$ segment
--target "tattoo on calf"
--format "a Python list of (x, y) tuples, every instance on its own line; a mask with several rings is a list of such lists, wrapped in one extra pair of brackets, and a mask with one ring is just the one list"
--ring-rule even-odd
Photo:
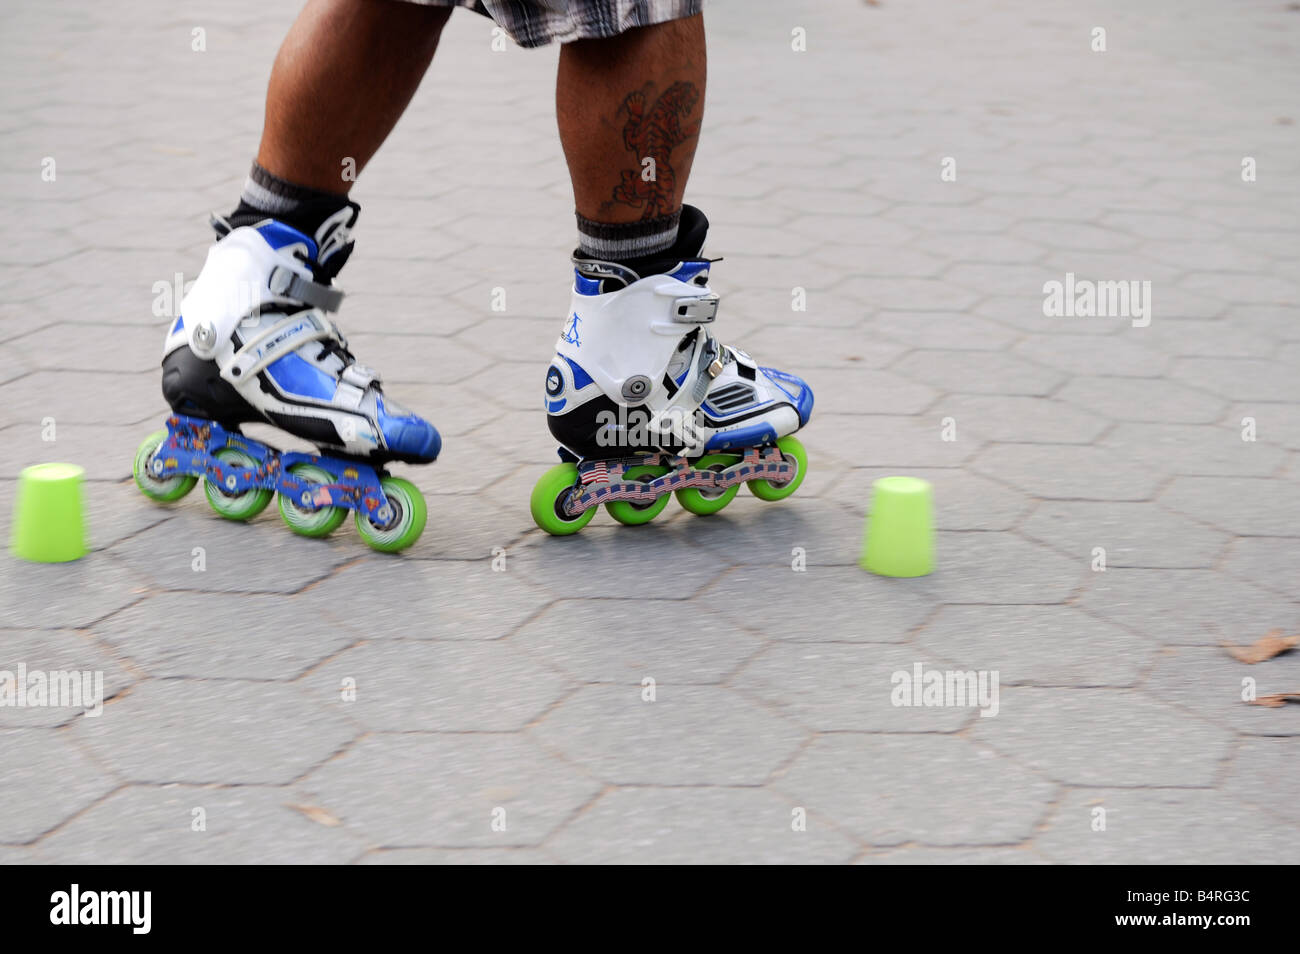
[[(619, 109), (628, 116), (623, 132), (625, 146), (637, 157), (637, 169), (621, 171), (621, 179), (606, 207), (617, 203), (641, 209), (643, 221), (670, 213), (676, 188), (676, 173), (671, 162), (671, 154), (676, 147), (698, 137), (700, 124), (698, 119), (691, 124), (686, 122), (699, 100), (699, 91), (693, 82), (677, 81), (650, 103), (654, 88), (653, 82), (629, 94)], [(644, 162), (647, 158), (653, 160), (652, 174), (647, 176)]]

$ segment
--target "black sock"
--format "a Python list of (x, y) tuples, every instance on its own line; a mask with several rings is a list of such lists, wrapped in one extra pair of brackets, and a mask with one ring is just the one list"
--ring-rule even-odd
[(267, 218), (272, 218), (285, 223), (313, 237), (323, 223), (342, 209), (350, 205), (356, 207), (345, 194), (330, 193), (299, 185), (277, 177), (254, 161), (238, 205), (228, 218), (233, 227), (252, 225)]

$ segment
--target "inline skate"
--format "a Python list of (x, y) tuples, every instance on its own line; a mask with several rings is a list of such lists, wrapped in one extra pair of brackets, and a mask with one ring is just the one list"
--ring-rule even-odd
[(814, 400), (811, 388), (797, 376), (759, 365), (741, 349), (720, 345), (710, 332), (719, 300), (707, 285), (711, 261), (701, 257), (708, 222), (699, 210), (684, 205), (677, 244), (657, 260), (638, 264), (639, 268), (574, 255), (575, 277), (570, 309), (546, 378), (544, 404), (551, 433), (558, 442), (561, 461), (541, 476), (531, 494), (530, 509), (537, 526), (554, 535), (574, 534), (591, 521), (601, 503), (612, 518), (625, 525), (646, 524), (662, 512), (673, 494), (684, 509), (699, 516), (718, 513), (734, 499), (743, 483), (759, 499), (773, 501), (792, 495), (805, 477), (808, 456), (794, 433), (809, 421)]
[[(202, 477), (209, 506), (224, 518), (245, 522), (264, 510), (274, 494), (282, 520), (296, 533), (314, 538), (330, 534), (352, 510), (359, 535), (374, 549), (395, 553), (413, 544), (428, 518), (424, 499), (414, 485), (385, 471), (388, 462), (430, 463), (438, 456), (442, 441), (432, 425), (398, 405), (383, 392), (379, 375), (356, 361), (329, 315), (337, 310), (344, 294), (332, 282), (353, 248), (350, 233), (358, 208), (350, 202), (310, 236), (275, 218), (237, 227), (218, 217), (212, 219), (218, 238), (165, 340), (162, 390), (174, 414), (139, 446), (133, 466), (135, 482), (145, 495), (162, 503), (181, 499)], [(268, 423), (314, 444), (321, 454), (283, 452), (239, 433), (241, 424)]]

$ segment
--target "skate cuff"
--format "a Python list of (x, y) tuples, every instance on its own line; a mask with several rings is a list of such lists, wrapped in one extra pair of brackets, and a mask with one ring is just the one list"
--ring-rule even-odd
[(280, 297), (285, 297), (328, 312), (337, 312), (344, 297), (342, 290), (307, 279), (283, 266), (276, 266), (270, 273), (268, 285), (272, 293)]

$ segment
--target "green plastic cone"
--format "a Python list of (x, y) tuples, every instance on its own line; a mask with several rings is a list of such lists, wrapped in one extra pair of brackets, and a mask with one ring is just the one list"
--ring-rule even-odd
[(28, 467), (21, 472), (15, 502), (10, 548), (15, 556), (28, 561), (46, 563), (66, 562), (79, 559), (87, 553), (82, 486), (85, 472), (80, 466), (63, 463), (47, 463)]
[(927, 575), (934, 570), (934, 540), (931, 484), (923, 479), (903, 476), (892, 476), (876, 480), (873, 485), (872, 506), (865, 533), (863, 550), (859, 563), (862, 568), (882, 576), (907, 578)]

